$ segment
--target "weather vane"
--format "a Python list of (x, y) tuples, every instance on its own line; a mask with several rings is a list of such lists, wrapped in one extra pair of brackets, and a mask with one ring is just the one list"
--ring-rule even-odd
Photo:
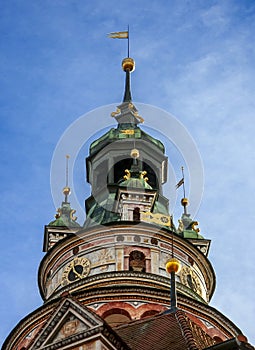
[(182, 186), (183, 186), (183, 197), (186, 198), (185, 191), (184, 171), (184, 167), (183, 166), (181, 167), (182, 173), (182, 177), (180, 181), (176, 184), (176, 189), (177, 189)]
[(128, 29), (127, 31), (113, 32), (112, 32), (107, 35), (109, 37), (107, 38), (120, 39), (128, 39), (128, 47), (127, 49), (128, 53), (128, 57), (130, 57), (130, 47), (129, 36), (130, 38), (129, 31), (129, 26), (128, 24)]

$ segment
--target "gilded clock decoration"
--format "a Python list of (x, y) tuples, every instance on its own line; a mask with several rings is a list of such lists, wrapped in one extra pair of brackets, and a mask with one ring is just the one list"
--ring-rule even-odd
[(64, 286), (68, 284), (84, 278), (87, 277), (90, 271), (90, 267), (91, 263), (90, 262), (87, 258), (83, 257), (77, 257), (71, 261), (67, 266), (64, 271), (62, 276), (62, 280), (61, 284)]
[(194, 291), (201, 296), (202, 296), (202, 292), (201, 285), (199, 279), (197, 275), (193, 270), (193, 269), (187, 266), (186, 266), (181, 269), (180, 277), (181, 283), (188, 287)]

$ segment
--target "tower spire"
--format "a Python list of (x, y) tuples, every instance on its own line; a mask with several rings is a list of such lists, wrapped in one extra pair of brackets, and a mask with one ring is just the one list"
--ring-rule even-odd
[(67, 172), (69, 172), (68, 165), (69, 165), (68, 163), (70, 156), (68, 155), (66, 155), (66, 185), (63, 189), (63, 193), (65, 196), (65, 198), (64, 202), (67, 203), (68, 201), (68, 197), (71, 193), (71, 190), (69, 186), (68, 185), (68, 177), (69, 173)]
[(119, 125), (122, 124), (131, 124), (136, 125), (144, 122), (144, 119), (139, 115), (137, 110), (132, 103), (131, 88), (131, 83), (130, 74), (135, 68), (135, 62), (130, 56), (130, 50), (129, 29), (128, 25), (128, 30), (121, 32), (113, 32), (108, 34), (108, 38), (119, 39), (128, 39), (127, 44), (127, 57), (123, 59), (122, 64), (123, 69), (126, 74), (125, 81), (125, 86), (123, 100), (121, 105), (117, 107), (116, 112), (112, 112), (111, 115), (113, 117), (117, 120)]
[[(122, 67), (123, 69), (126, 73), (125, 85), (125, 89), (124, 93), (123, 102), (130, 102), (132, 101), (131, 90), (130, 74), (135, 68), (135, 64), (134, 60), (130, 57), (126, 57), (128, 58), (123, 59), (122, 63)], [(129, 49), (128, 50), (129, 52)]]

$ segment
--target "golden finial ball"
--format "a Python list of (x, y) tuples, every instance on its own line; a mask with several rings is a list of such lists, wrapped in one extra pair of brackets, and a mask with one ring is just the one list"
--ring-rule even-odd
[(180, 271), (181, 267), (181, 265), (179, 261), (175, 258), (172, 258), (168, 260), (166, 264), (166, 271), (170, 274), (171, 272), (178, 273)]
[(181, 201), (182, 206), (186, 207), (187, 205), (188, 207), (189, 202), (188, 198), (182, 198)]
[(139, 158), (139, 150), (137, 149), (132, 149), (130, 153), (131, 157), (134, 158)]
[(63, 194), (66, 196), (71, 194), (71, 189), (70, 188), (66, 186), (66, 187), (63, 188)]
[(123, 59), (122, 63), (122, 67), (124, 71), (130, 70), (129, 71), (131, 72), (135, 70), (135, 62), (132, 58), (128, 57), (128, 58)]

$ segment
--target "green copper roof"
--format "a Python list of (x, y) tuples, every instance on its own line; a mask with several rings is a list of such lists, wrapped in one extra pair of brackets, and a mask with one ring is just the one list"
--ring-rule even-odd
[(58, 212), (55, 216), (56, 219), (50, 222), (48, 226), (61, 227), (63, 226), (68, 227), (80, 227), (80, 226), (76, 221), (77, 217), (73, 216), (73, 215), (76, 211), (72, 209), (71, 210), (70, 203), (68, 202), (62, 202), (61, 208), (58, 208), (57, 212)]
[(137, 126), (133, 124), (118, 124), (120, 125), (116, 128), (112, 128), (105, 134), (93, 142), (90, 146), (90, 156), (91, 156), (98, 152), (102, 149), (108, 144), (117, 140), (126, 139), (140, 139), (144, 140), (153, 144), (163, 153), (166, 151), (162, 142), (149, 135), (142, 130)]
[(152, 188), (147, 182), (144, 178), (134, 178), (132, 177), (126, 180), (123, 180), (119, 185), (119, 186), (124, 187), (137, 188), (152, 189)]
[(120, 215), (117, 213), (111, 211), (110, 209), (112, 208), (115, 201), (115, 193), (111, 193), (113, 194), (109, 194), (108, 198), (100, 203), (95, 202), (95, 203), (91, 208), (87, 216), (87, 218), (84, 225), (85, 227), (89, 227), (100, 224), (104, 224), (117, 221), (120, 221)]
[(168, 209), (167, 209), (165, 205), (164, 205), (158, 201), (156, 201), (154, 205), (154, 208), (153, 213), (159, 213), (167, 215), (169, 215)]
[(196, 232), (197, 231), (191, 230), (184, 230), (183, 233), (183, 237), (185, 238), (189, 238), (204, 239), (204, 237)]
[(179, 221), (179, 226), (177, 231), (182, 237), (187, 238), (200, 239), (204, 239), (204, 237), (198, 233), (201, 231), (197, 228), (198, 222), (191, 219), (190, 214), (184, 213)]

